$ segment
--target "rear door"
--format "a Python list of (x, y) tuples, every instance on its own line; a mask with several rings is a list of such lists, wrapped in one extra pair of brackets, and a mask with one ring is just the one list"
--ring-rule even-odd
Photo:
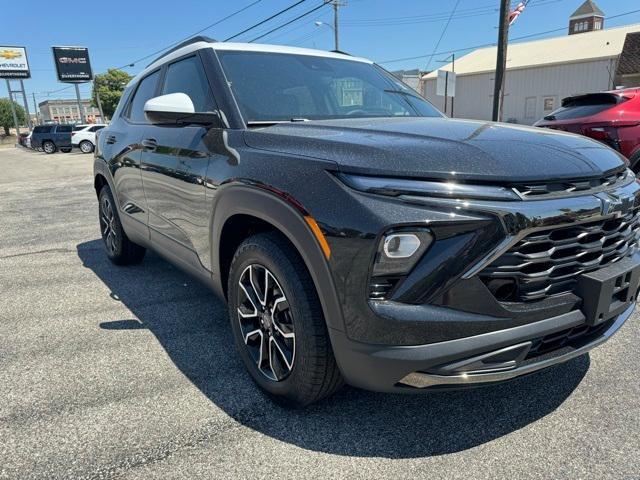
[(71, 133), (73, 129), (73, 125), (57, 125), (56, 128), (54, 142), (58, 148), (71, 148)]
[[(208, 250), (208, 225), (209, 215), (205, 195), (205, 179), (211, 155), (209, 137), (212, 129), (198, 125), (172, 126), (150, 125), (145, 130), (142, 143), (145, 149), (142, 158), (142, 178), (149, 211), (149, 225), (152, 242), (171, 249), (171, 243), (181, 245), (202, 259)], [(196, 112), (209, 112), (217, 109), (198, 51), (167, 64), (161, 94), (184, 93), (191, 98)]]
[(139, 225), (133, 224), (132, 228), (139, 228), (148, 235), (146, 225), (148, 218), (147, 206), (142, 185), (141, 170), (141, 162), (142, 150), (141, 141), (145, 130), (148, 126), (144, 113), (143, 108), (147, 100), (157, 95), (161, 71), (157, 69), (140, 80), (120, 115), (112, 121), (107, 130), (101, 133), (101, 153), (107, 161), (112, 172), (118, 197), (117, 198), (119, 208), (122, 213), (123, 223), (139, 222)]

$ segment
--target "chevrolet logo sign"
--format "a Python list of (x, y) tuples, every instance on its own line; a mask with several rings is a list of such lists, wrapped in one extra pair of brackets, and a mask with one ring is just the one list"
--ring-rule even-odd
[(22, 56), (21, 52), (13, 50), (9, 50), (5, 49), (0, 51), (0, 57), (5, 59), (8, 60), (19, 58)]

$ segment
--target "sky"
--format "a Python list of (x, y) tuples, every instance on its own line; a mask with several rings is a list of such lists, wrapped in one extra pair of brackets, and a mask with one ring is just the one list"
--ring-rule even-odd
[[(239, 10), (243, 11), (200, 33), (219, 40), (226, 39), (300, 0), (184, 0), (180, 1), (116, 0), (66, 3), (37, 0), (28, 0), (10, 14), (11, 21), (3, 21), (0, 33), (0, 45), (26, 46), (33, 77), (25, 81), (25, 88), (32, 108), (32, 92), (36, 94), (36, 102), (57, 98), (75, 98), (74, 86), (57, 82), (50, 48), (55, 45), (88, 47), (94, 74), (115, 67), (121, 67), (181, 40)], [(366, 57), (381, 63), (387, 69), (437, 69), (452, 51), (496, 42), (499, 0), (341, 0), (345, 4), (340, 9), (340, 49), (351, 54)], [(333, 10), (329, 5), (323, 7), (260, 39), (259, 43), (272, 43), (328, 50), (333, 49), (333, 30), (325, 24), (318, 26), (316, 22), (333, 23)], [(527, 8), (510, 30), (510, 38), (514, 41), (521, 37), (566, 27), (570, 15), (584, 0), (530, 0)], [(595, 0), (607, 17), (635, 12), (605, 21), (605, 27), (640, 23), (640, 3), (636, 0)], [(268, 22), (238, 37), (233, 41), (250, 41), (322, 4), (324, 0), (305, 0), (301, 4)], [(132, 74), (138, 73), (156, 57), (152, 56), (124, 70)], [(530, 40), (567, 34), (564, 30), (530, 37)], [(89, 97), (90, 84), (82, 84), (82, 97)], [(0, 85), (0, 97), (8, 95), (3, 81)], [(458, 57), (470, 51), (457, 51)]]

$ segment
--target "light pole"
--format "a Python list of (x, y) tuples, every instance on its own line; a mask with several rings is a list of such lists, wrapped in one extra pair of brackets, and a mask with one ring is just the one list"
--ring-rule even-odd
[(335, 27), (327, 23), (320, 21), (316, 21), (314, 22), (317, 27), (325, 26), (331, 29), (334, 33), (334, 50), (338, 51), (338, 36)]

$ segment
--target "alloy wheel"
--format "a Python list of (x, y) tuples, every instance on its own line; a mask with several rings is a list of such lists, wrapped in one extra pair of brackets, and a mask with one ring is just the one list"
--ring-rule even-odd
[(289, 303), (282, 288), (273, 274), (264, 265), (252, 264), (245, 268), (240, 276), (239, 283), (238, 318), (242, 337), (250, 355), (260, 372), (269, 379), (276, 382), (284, 380), (292, 371), (295, 358), (295, 342), (294, 323)]
[(44, 146), (43, 144), (43, 149), (45, 153), (53, 153), (54, 149), (54, 145), (53, 144), (49, 142), (45, 142)]
[(110, 199), (105, 195), (101, 201), (100, 216), (100, 221), (101, 233), (106, 246), (110, 254), (115, 255), (117, 247), (116, 243), (117, 239), (117, 234), (115, 228), (115, 214)]
[(89, 153), (92, 151), (92, 147), (91, 143), (87, 141), (84, 141), (80, 143), (80, 150), (84, 153)]

